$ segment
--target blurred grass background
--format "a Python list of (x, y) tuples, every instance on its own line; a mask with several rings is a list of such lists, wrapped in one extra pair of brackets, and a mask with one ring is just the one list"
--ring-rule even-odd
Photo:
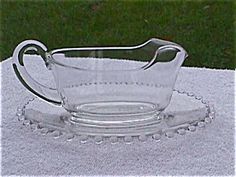
[(235, 21), (234, 21), (236, 5), (233, 0), (215, 1), (197, 0), (193, 1), (177, 0), (173, 1), (157, 0), (153, 0), (117, 1), (113, 0), (109, 1), (86, 1), (70, 0), (58, 1), (54, 0), (36, 1), (30, 1), (26, 0), (20, 1), (1, 0), (1, 40), (0, 45), (1, 61), (11, 56), (13, 51), (17, 44), (26, 39), (34, 39), (42, 41), (48, 48), (49, 50), (57, 48), (67, 47), (123, 45), (137, 45), (153, 37), (169, 40), (173, 41), (181, 45), (188, 51), (189, 57), (184, 64), (186, 66), (191, 66), (235, 69)]

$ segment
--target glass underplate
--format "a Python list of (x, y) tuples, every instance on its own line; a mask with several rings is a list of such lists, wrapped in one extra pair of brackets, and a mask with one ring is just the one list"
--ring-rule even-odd
[(108, 122), (98, 123), (95, 124), (81, 121), (73, 122), (73, 117), (62, 108), (48, 104), (36, 97), (26, 101), (24, 105), (17, 109), (18, 120), (22, 122), (24, 126), (29, 126), (31, 130), (38, 131), (45, 135), (49, 135), (55, 138), (62, 137), (66, 137), (67, 142), (73, 139), (84, 143), (92, 138), (97, 144), (107, 141), (114, 143), (121, 141), (128, 143), (132, 142), (134, 138), (143, 141), (149, 139), (156, 140), (160, 140), (162, 136), (173, 137), (175, 133), (183, 135), (188, 131), (195, 131), (197, 127), (203, 127), (208, 123), (210, 123), (215, 116), (215, 111), (213, 105), (211, 105), (201, 97), (194, 94), (178, 90), (174, 90), (170, 105), (161, 113), (154, 118), (147, 121), (140, 121), (140, 123), (136, 123), (124, 121), (117, 124), (113, 124)]

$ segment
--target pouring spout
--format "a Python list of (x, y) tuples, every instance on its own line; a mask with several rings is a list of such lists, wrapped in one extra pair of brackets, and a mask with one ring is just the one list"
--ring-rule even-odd
[(177, 67), (180, 67), (183, 63), (184, 61), (188, 56), (187, 52), (180, 46), (179, 45), (175, 45), (169, 44), (171, 45), (166, 45), (159, 47), (156, 51), (154, 56), (151, 61), (142, 67), (142, 69), (146, 70), (151, 67), (157, 63), (175, 63), (176, 68)]

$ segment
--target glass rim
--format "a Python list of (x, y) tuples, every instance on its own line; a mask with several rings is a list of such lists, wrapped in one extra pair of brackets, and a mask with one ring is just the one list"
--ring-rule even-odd
[[(187, 52), (179, 45), (173, 42), (155, 38), (152, 38), (148, 40), (147, 41), (137, 45), (132, 46), (128, 46), (102, 47), (97, 46), (89, 47), (77, 47), (65, 48), (55, 49), (48, 52), (46, 52), (46, 56), (49, 62), (50, 62), (53, 64), (59, 65), (65, 67), (78, 70), (85, 71), (94, 72), (92, 71), (98, 72), (102, 72), (127, 71), (138, 71), (147, 69), (147, 67), (151, 66), (157, 56), (157, 53), (160, 48), (156, 49), (155, 55), (151, 58), (150, 57), (150, 61), (146, 61), (145, 63), (147, 63), (140, 67), (130, 69), (126, 69), (116, 70), (117, 69), (111, 70), (100, 70), (84, 68), (73, 66), (68, 65), (64, 63), (57, 61), (53, 56), (56, 54), (58, 54), (70, 51), (70, 52), (74, 51), (78, 52), (79, 51), (87, 51), (106, 50), (131, 50), (140, 49), (146, 45), (151, 42), (155, 42), (164, 45), (161, 47), (165, 47), (172, 46), (172, 48), (179, 50), (177, 53), (180, 52), (184, 52), (185, 54), (185, 59), (188, 55)], [(140, 62), (144, 62), (142, 61), (137, 61), (133, 60), (131, 61)], [(177, 55), (176, 55), (173, 60), (178, 57), (177, 56)], [(130, 60), (125, 60), (128, 61)]]

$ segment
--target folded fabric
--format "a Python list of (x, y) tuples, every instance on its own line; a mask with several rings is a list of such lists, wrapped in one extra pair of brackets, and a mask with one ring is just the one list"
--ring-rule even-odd
[[(176, 136), (171, 139), (167, 138), (158, 142), (138, 142), (128, 145), (123, 143), (113, 144), (106, 144), (96, 145), (91, 142), (84, 144), (72, 141), (68, 143), (62, 139), (55, 139), (31, 132), (28, 128), (21, 126), (15, 115), (17, 108), (23, 104), (26, 100), (34, 96), (25, 89), (16, 78), (11, 65), (11, 58), (1, 63), (2, 84), (1, 87), (2, 114), (1, 118), (2, 134), (2, 175), (234, 175), (234, 77), (235, 71), (185, 67), (181, 68), (175, 87), (175, 88), (180, 89), (200, 95), (215, 105), (216, 113), (216, 119), (207, 127), (193, 133), (188, 133), (183, 136)], [(46, 85), (54, 87), (54, 82), (52, 76), (51, 71), (47, 70), (42, 61), (36, 57), (27, 58), (26, 65), (29, 73), (38, 81)], [(187, 107), (192, 105), (184, 105), (181, 107)]]

